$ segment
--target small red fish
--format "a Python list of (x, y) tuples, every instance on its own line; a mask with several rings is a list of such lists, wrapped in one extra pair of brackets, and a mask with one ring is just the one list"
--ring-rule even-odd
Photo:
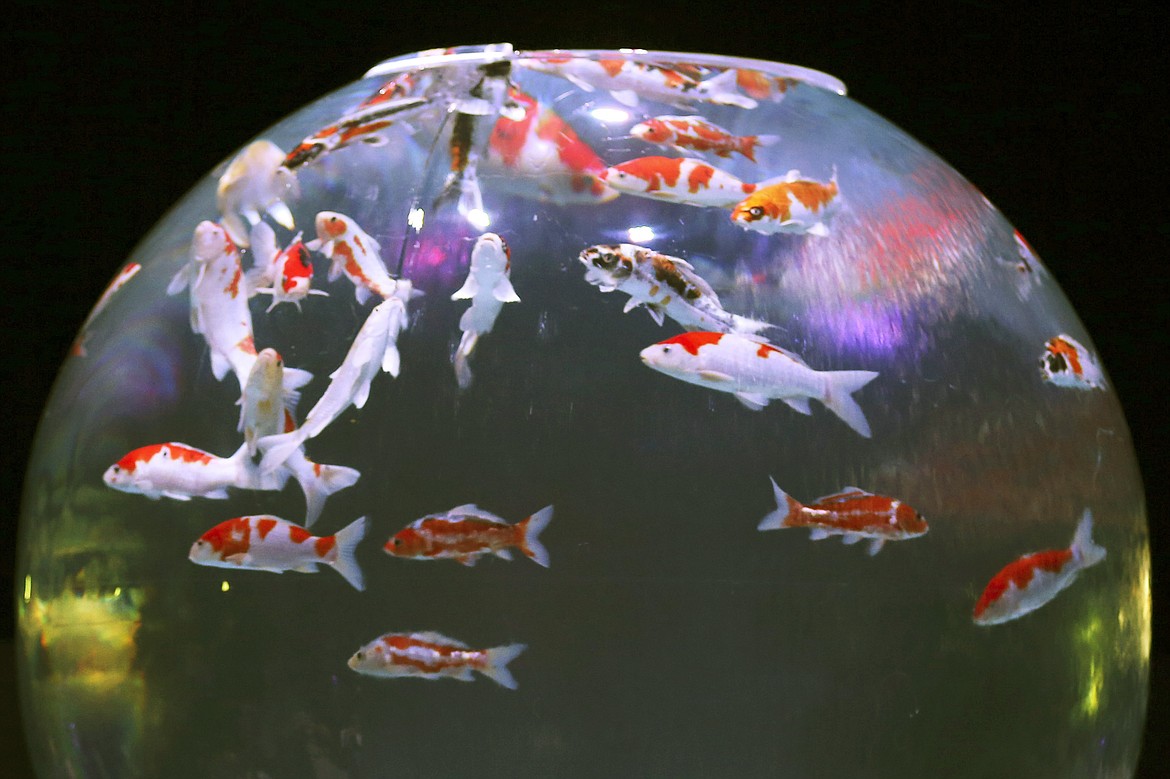
[(553, 506), (548, 506), (524, 520), (513, 525), (473, 504), (466, 504), (452, 509), (442, 514), (423, 517), (397, 533), (385, 544), (384, 549), (387, 553), (397, 557), (425, 560), (432, 559), (453, 559), (470, 567), (482, 556), (490, 554), (510, 560), (509, 547), (516, 547), (527, 556), (544, 567), (549, 567), (549, 554), (538, 538), (553, 516)]
[(390, 678), (410, 677), (428, 679), (452, 678), (461, 681), (473, 681), (473, 671), (478, 672), (509, 689), (516, 689), (518, 684), (506, 666), (527, 648), (524, 644), (513, 644), (486, 649), (472, 649), (465, 644), (433, 631), (386, 634), (365, 645), (354, 654), (346, 664), (360, 674)]
[(772, 480), (777, 509), (764, 517), (758, 525), (760, 531), (797, 527), (807, 527), (811, 530), (810, 539), (820, 540), (832, 535), (842, 535), (845, 544), (855, 543), (864, 538), (870, 539), (868, 554), (873, 555), (877, 553), (887, 541), (906, 540), (924, 535), (928, 530), (927, 522), (911, 507), (896, 499), (867, 492), (855, 487), (847, 487), (840, 493), (820, 498), (807, 505), (802, 504), (787, 494)]
[(1069, 548), (1028, 554), (1007, 565), (992, 578), (974, 607), (972, 620), (979, 625), (993, 625), (1019, 618), (1045, 604), (1070, 585), (1082, 570), (1098, 563), (1106, 556), (1106, 550), (1091, 540), (1092, 514), (1086, 507)]
[(778, 136), (770, 135), (737, 136), (725, 129), (698, 116), (658, 116), (635, 125), (629, 130), (632, 136), (651, 143), (669, 146), (681, 151), (711, 152), (721, 157), (729, 157), (736, 151), (755, 163), (755, 147), (772, 145), (778, 141)]

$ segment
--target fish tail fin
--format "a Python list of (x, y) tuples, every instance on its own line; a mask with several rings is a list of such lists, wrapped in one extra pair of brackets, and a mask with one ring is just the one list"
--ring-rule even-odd
[(547, 526), (553, 517), (554, 507), (550, 504), (520, 523), (522, 538), (520, 546), (522, 552), (538, 564), (544, 567), (549, 567), (550, 561), (548, 551), (539, 540), (539, 536)]
[(362, 516), (335, 534), (337, 557), (330, 565), (340, 574), (356, 589), (360, 591), (364, 590), (363, 574), (355, 556), (356, 547), (364, 537), (366, 532), (366, 517)]
[(729, 69), (718, 75), (707, 79), (700, 82), (712, 102), (717, 104), (732, 105), (747, 109), (751, 109), (759, 105), (757, 101), (740, 93), (737, 86), (737, 74), (735, 69)]
[(307, 437), (304, 432), (304, 428), (300, 428), (290, 432), (261, 438), (258, 442), (259, 448), (265, 452), (260, 464), (260, 470), (264, 473), (273, 473), (282, 466), (296, 450), (302, 446)]
[(186, 262), (183, 266), (173, 277), (169, 283), (165, 293), (169, 296), (178, 294), (188, 287), (191, 277), (192, 267), (190, 262)]
[(228, 236), (237, 247), (244, 248), (250, 248), (250, 237), (248, 228), (239, 215), (234, 212), (223, 213), (220, 222)]
[(1071, 546), (1074, 559), (1080, 561), (1082, 567), (1086, 568), (1100, 562), (1106, 555), (1106, 549), (1094, 542), (1091, 537), (1092, 529), (1092, 513), (1090, 509), (1086, 508), (1078, 525)]
[(509, 689), (515, 689), (519, 686), (507, 666), (527, 648), (525, 644), (510, 644), (505, 646), (495, 647), (487, 650), (487, 663), (479, 672), (501, 685)]
[(853, 393), (859, 390), (880, 374), (873, 371), (833, 371), (828, 374), (827, 388), (821, 402), (850, 427), (865, 438), (871, 437), (871, 431), (863, 410), (852, 397)]
[(236, 485), (244, 488), (265, 491), (282, 489), (287, 481), (288, 474), (280, 471), (266, 472), (256, 466), (251, 458), (253, 454), (249, 442), (245, 441), (240, 447), (230, 458), (237, 475)]
[(355, 469), (338, 465), (321, 465), (308, 460), (301, 450), (297, 450), (286, 462), (286, 466), (290, 469), (300, 485), (304, 494), (306, 505), (305, 528), (310, 527), (321, 514), (327, 497), (332, 494), (355, 484), (359, 480), (361, 473)]
[(777, 509), (764, 516), (757, 526), (758, 531), (778, 530), (790, 526), (791, 522), (799, 513), (803, 506), (780, 488), (774, 480), (770, 478), (777, 506)]
[(470, 366), (470, 356), (478, 340), (478, 333), (473, 330), (466, 330), (463, 335), (453, 357), (453, 365), (458, 386), (462, 390), (468, 389), (473, 380), (473, 373)]
[(776, 326), (768, 322), (752, 319), (738, 315), (732, 314), (732, 324), (735, 332), (743, 334), (753, 335), (768, 329), (775, 328)]

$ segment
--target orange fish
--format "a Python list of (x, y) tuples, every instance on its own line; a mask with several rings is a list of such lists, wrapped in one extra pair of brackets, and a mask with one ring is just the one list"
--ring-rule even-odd
[(745, 229), (765, 234), (777, 233), (827, 235), (828, 231), (825, 221), (836, 209), (839, 203), (839, 191), (836, 174), (826, 183), (801, 178), (798, 171), (792, 170), (783, 178), (762, 182), (755, 186), (747, 197), (733, 207), (731, 221)]
[(410, 677), (428, 679), (452, 678), (461, 681), (473, 681), (473, 671), (478, 672), (509, 689), (516, 689), (518, 684), (506, 666), (527, 648), (524, 644), (513, 644), (486, 649), (472, 649), (465, 644), (433, 631), (409, 633), (388, 633), (365, 645), (354, 654), (346, 664), (360, 674), (390, 678)]
[(384, 546), (385, 552), (397, 557), (425, 560), (432, 559), (453, 559), (467, 566), (473, 565), (482, 555), (493, 554), (507, 560), (511, 559), (510, 547), (517, 547), (524, 554), (546, 568), (550, 565), (548, 552), (538, 538), (553, 516), (553, 506), (548, 506), (524, 520), (513, 525), (473, 504), (466, 504), (454, 508), (442, 514), (423, 517), (397, 533)]
[(819, 498), (807, 505), (800, 503), (786, 493), (772, 480), (777, 509), (764, 517), (757, 526), (760, 531), (797, 527), (807, 527), (811, 530), (810, 539), (820, 540), (832, 535), (841, 535), (845, 544), (853, 544), (864, 538), (870, 539), (868, 554), (873, 555), (877, 553), (887, 541), (906, 540), (924, 535), (928, 530), (927, 521), (911, 507), (896, 499), (867, 492), (855, 487), (847, 487), (839, 493)]
[(721, 157), (729, 157), (736, 151), (755, 163), (755, 147), (772, 145), (778, 141), (778, 136), (770, 135), (736, 136), (727, 130), (698, 116), (658, 116), (634, 125), (630, 130), (630, 135), (651, 143), (670, 146), (679, 151), (711, 152)]

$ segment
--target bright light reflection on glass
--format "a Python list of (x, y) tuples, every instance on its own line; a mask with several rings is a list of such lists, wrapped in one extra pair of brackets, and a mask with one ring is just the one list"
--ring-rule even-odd
[(32, 584), (30, 575), (26, 575), (24, 583), (24, 589), (23, 598), (26, 603), (30, 601), (31, 597), (31, 588)]
[(424, 211), (420, 208), (415, 207), (409, 210), (407, 222), (409, 226), (413, 228), (417, 231), (422, 229), (424, 218)]
[(469, 222), (478, 229), (484, 229), (490, 225), (491, 220), (488, 214), (481, 209), (472, 209), (467, 212), (466, 216)]
[(590, 115), (595, 119), (604, 123), (621, 123), (629, 120), (629, 113), (623, 109), (608, 107), (603, 108), (597, 108), (590, 111)]
[(630, 241), (636, 243), (644, 243), (654, 240), (655, 233), (652, 227), (643, 225), (629, 228), (627, 232)]
[(221, 585), (221, 592), (228, 592), (230, 588), (228, 581), (224, 580)]

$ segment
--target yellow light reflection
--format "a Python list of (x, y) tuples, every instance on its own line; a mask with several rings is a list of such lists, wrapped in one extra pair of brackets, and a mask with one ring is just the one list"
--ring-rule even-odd
[(230, 588), (228, 581), (224, 580), (221, 585), (221, 592), (228, 592)]
[(25, 604), (29, 603), (31, 596), (31, 585), (32, 587), (31, 575), (26, 575), (24, 583), (24, 588), (23, 597)]

